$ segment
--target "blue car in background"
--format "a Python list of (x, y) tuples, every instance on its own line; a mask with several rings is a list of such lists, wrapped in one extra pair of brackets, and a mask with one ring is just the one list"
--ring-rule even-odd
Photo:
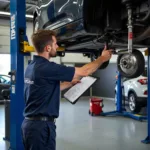
[(10, 86), (11, 80), (10, 76), (6, 75), (0, 74), (0, 104), (3, 103), (4, 97), (2, 95), (2, 90), (6, 89), (10, 89)]

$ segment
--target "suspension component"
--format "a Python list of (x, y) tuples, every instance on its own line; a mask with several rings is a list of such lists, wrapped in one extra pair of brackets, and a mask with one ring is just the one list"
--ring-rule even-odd
[(133, 50), (133, 30), (132, 17), (132, 9), (130, 5), (127, 6), (128, 12), (128, 50), (129, 54), (131, 54)]
[(123, 3), (126, 7), (128, 15), (128, 25), (127, 23), (128, 27), (128, 52), (130, 55), (133, 51), (133, 26), (132, 17), (133, 13), (132, 15), (133, 11), (132, 13), (132, 7), (133, 3), (132, 2), (134, 1), (130, 0), (122, 0), (122, 5)]

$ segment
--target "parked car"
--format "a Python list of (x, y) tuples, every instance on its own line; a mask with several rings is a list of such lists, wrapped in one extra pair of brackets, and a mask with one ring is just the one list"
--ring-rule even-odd
[[(140, 76), (136, 78), (131, 79), (123, 78), (122, 81), (122, 90), (123, 100), (127, 101), (129, 106), (130, 111), (134, 113), (139, 113), (141, 110), (141, 108), (146, 106), (147, 104), (147, 95), (148, 89), (147, 82), (148, 84), (147, 73), (147, 69), (145, 69), (144, 73)], [(115, 104), (117, 101), (117, 84), (115, 87)]]
[[(142, 55), (141, 51), (137, 50), (139, 48), (144, 48), (150, 46), (150, 22), (149, 24), (150, 16), (150, 1), (148, 0), (88, 0), (38, 0), (38, 4), (34, 12), (33, 27), (34, 32), (40, 29), (47, 29), (54, 30), (57, 34), (58, 43), (60, 47), (65, 49), (65, 53), (63, 52), (58, 52), (64, 57), (66, 52), (82, 53), (86, 56), (91, 57), (93, 60), (99, 56), (102, 52), (104, 45), (107, 44), (111, 48), (115, 49), (117, 53), (123, 53), (118, 56), (117, 65), (118, 63), (118, 69), (122, 75), (129, 78), (133, 78), (137, 77), (143, 73), (145, 64), (143, 55)], [(109, 61), (101, 65), (100, 69), (108, 66)], [(133, 48), (132, 47), (132, 42), (134, 43)], [(117, 51), (118, 47), (120, 49)]]
[(10, 80), (11, 82), (10, 77), (11, 76), (0, 74), (0, 103), (1, 103), (3, 99), (4, 101), (4, 98), (2, 94), (2, 90), (6, 89), (10, 89)]
[(0, 83), (6, 84), (10, 84), (10, 76), (6, 75), (0, 74)]

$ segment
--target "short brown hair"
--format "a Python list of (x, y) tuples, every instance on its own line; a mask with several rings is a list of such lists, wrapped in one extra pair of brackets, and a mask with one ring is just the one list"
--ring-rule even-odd
[(32, 42), (37, 52), (40, 53), (44, 52), (44, 47), (48, 44), (52, 44), (53, 40), (52, 38), (53, 36), (56, 37), (56, 33), (54, 31), (50, 30), (38, 30), (37, 32), (33, 33), (31, 39), (32, 37)]

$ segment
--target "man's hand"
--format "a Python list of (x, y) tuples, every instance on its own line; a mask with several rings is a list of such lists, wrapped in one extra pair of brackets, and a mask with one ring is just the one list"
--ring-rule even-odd
[(107, 49), (106, 45), (103, 51), (101, 56), (99, 57), (102, 57), (104, 63), (105, 62), (107, 61), (111, 58), (112, 54), (112, 50), (107, 50)]
[(76, 84), (82, 82), (78, 79), (74, 79), (70, 82), (62, 82), (60, 85), (60, 90), (62, 91), (71, 87)]
[(94, 73), (102, 64), (110, 59), (112, 55), (112, 51), (114, 50), (107, 50), (107, 49), (106, 45), (103, 51), (101, 56), (100, 56), (94, 61), (83, 66), (79, 68), (76, 67), (75, 69), (75, 73), (74, 78), (78, 78), (90, 75)]
[(75, 80), (72, 80), (71, 84), (73, 85), (71, 86), (78, 84), (76, 83), (80, 83), (82, 82), (78, 79), (73, 79)]

